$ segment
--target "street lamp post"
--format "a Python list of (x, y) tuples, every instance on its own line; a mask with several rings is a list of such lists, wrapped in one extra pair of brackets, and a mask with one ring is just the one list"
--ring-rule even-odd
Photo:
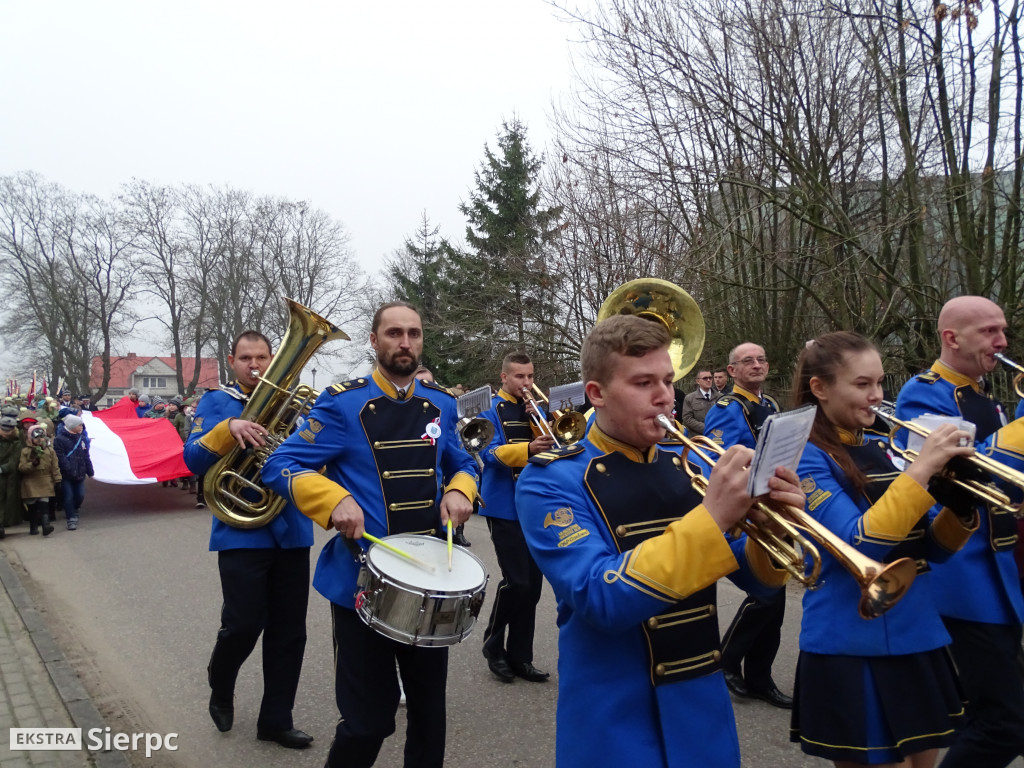
[(317, 371), (316, 368), (312, 368), (314, 369), (311, 369), (312, 377), (312, 387), (315, 391), (316, 385), (316, 375)]

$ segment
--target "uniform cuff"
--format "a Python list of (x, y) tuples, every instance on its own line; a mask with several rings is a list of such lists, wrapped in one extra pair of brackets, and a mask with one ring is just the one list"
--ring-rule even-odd
[(464, 472), (457, 472), (447, 486), (444, 487), (444, 492), (455, 490), (460, 491), (468, 498), (470, 502), (474, 502), (478, 496), (478, 489), (476, 481), (472, 476)]
[(289, 486), (288, 493), (293, 503), (304, 514), (326, 530), (331, 529), (331, 514), (337, 505), (352, 494), (346, 489), (321, 474), (311, 471), (305, 471), (289, 476), (288, 481)]
[(212, 428), (212, 429), (201, 437), (198, 442), (205, 448), (218, 456), (222, 456), (228, 453), (232, 447), (237, 447), (237, 441), (231, 436), (229, 428), (229, 423), (232, 419), (225, 419)]
[(644, 541), (633, 550), (626, 564), (626, 571), (631, 578), (673, 600), (680, 600), (708, 586), (738, 568), (738, 564), (724, 535), (705, 507), (701, 505), (668, 526), (663, 534)]
[(933, 538), (939, 546), (950, 552), (956, 552), (960, 550), (971, 536), (980, 526), (980, 519), (976, 508), (972, 520), (969, 526), (948, 507), (944, 507), (931, 523), (931, 530)]
[(763, 547), (758, 544), (748, 535), (744, 545), (744, 552), (748, 566), (755, 577), (763, 584), (770, 587), (783, 587), (789, 579), (791, 574), (785, 568), (779, 567), (773, 557), (766, 552)]
[(522, 442), (503, 445), (496, 447), (493, 452), (494, 457), (505, 466), (512, 468), (524, 468), (528, 462), (529, 456), (529, 442)]
[(934, 503), (935, 499), (920, 485), (905, 473), (901, 473), (893, 482), (877, 503), (867, 510), (862, 519), (864, 537), (887, 542), (901, 541)]

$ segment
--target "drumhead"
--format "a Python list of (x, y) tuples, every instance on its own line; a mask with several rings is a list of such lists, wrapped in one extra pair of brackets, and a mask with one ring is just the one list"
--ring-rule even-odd
[(453, 570), (448, 572), (447, 543), (432, 536), (408, 534), (386, 536), (382, 540), (418, 559), (431, 564), (435, 570), (431, 572), (375, 543), (367, 551), (367, 561), (375, 570), (391, 579), (423, 590), (441, 592), (456, 592), (469, 591), (479, 587), (486, 582), (485, 570), (481, 561), (473, 554), (458, 546), (453, 547)]

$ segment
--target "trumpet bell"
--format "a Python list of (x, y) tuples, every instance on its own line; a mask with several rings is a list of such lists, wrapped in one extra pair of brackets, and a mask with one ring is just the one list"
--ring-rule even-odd
[(644, 278), (630, 281), (612, 291), (599, 309), (597, 317), (598, 322), (619, 314), (632, 314), (659, 321), (668, 329), (672, 338), (669, 350), (675, 374), (674, 381), (678, 381), (696, 365), (702, 352), (705, 340), (705, 323), (697, 303), (686, 291), (670, 282), (656, 278)]
[(484, 418), (478, 417), (470, 419), (460, 420), (458, 427), (458, 431), (466, 451), (476, 455), (492, 442), (495, 433), (493, 423)]
[(587, 428), (587, 419), (583, 414), (577, 411), (565, 411), (553, 422), (552, 429), (558, 441), (565, 445), (579, 442), (585, 436)]

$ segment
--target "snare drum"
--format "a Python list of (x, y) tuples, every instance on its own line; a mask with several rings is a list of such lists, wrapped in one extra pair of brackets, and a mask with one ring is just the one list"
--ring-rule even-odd
[(359, 575), (355, 610), (366, 624), (387, 637), (406, 644), (425, 647), (454, 645), (469, 635), (482, 606), (488, 577), (483, 564), (477, 557), (462, 547), (453, 546), (453, 569), (448, 571), (447, 542), (427, 535), (402, 534), (385, 537), (383, 541), (435, 567), (433, 573), (375, 543), (370, 546)]

